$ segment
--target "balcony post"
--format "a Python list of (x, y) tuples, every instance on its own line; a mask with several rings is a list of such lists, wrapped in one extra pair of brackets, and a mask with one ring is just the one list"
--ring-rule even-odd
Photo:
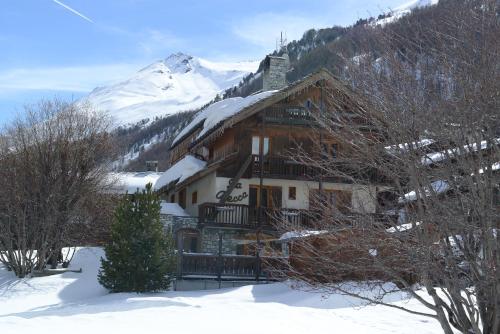
[(223, 236), (221, 232), (219, 232), (218, 237), (219, 237), (218, 242), (218, 250), (217, 269), (217, 277), (219, 288), (220, 290), (221, 286), (221, 281), (223, 265), (222, 250), (222, 246)]

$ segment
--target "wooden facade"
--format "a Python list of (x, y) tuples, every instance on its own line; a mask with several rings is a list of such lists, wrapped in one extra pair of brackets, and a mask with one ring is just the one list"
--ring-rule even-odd
[[(198, 217), (198, 229), (217, 228), (226, 232), (232, 228), (232, 232), (239, 231), (248, 237), (250, 231), (256, 235), (260, 233), (276, 234), (272, 219), (278, 217), (298, 226), (306, 226), (315, 219), (314, 198), (321, 184), (329, 199), (341, 213), (348, 209), (369, 210), (375, 215), (377, 208), (377, 185), (369, 186), (354, 185), (344, 180), (322, 177), (316, 168), (295, 162), (291, 154), (298, 147), (311, 154), (316, 154), (320, 139), (325, 151), (334, 158), (343, 148), (337, 140), (320, 131), (314, 113), (322, 112), (346, 114), (354, 124), (361, 126), (355, 116), (358, 111), (351, 110), (356, 104), (351, 99), (351, 92), (329, 73), (323, 70), (270, 95), (266, 98), (244, 108), (207, 131), (202, 132), (204, 124), (196, 124), (172, 146), (171, 164), (174, 164), (188, 154), (206, 162), (206, 168), (183, 181), (161, 189), (164, 199), (178, 202), (190, 215)], [(328, 89), (336, 94), (327, 94), (329, 99), (335, 98), (338, 110), (318, 110), (317, 106), (326, 105), (323, 89)], [(231, 253), (237, 254), (242, 247), (234, 247)], [(202, 248), (197, 251), (212, 252)]]

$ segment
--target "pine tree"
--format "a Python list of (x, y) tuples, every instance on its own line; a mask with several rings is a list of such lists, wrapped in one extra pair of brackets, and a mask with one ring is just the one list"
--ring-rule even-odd
[(175, 262), (173, 238), (165, 232), (160, 221), (160, 201), (158, 196), (152, 189), (149, 183), (142, 192), (136, 192), (133, 196), (125, 195), (116, 209), (111, 229), (111, 242), (105, 247), (106, 259), (101, 259), (101, 269), (98, 276), (99, 283), (112, 292), (146, 292), (164, 290), (169, 288), (172, 274), (175, 266)]

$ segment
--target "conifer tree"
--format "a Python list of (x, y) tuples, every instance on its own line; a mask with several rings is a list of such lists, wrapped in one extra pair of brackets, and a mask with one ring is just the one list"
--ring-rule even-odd
[(111, 242), (105, 247), (106, 259), (101, 259), (101, 269), (98, 277), (99, 283), (112, 292), (145, 292), (165, 290), (169, 288), (172, 275), (175, 265), (173, 238), (165, 232), (160, 221), (160, 201), (158, 196), (152, 189), (152, 185), (148, 184), (145, 190), (136, 192), (133, 196), (125, 195), (116, 209), (111, 229)]

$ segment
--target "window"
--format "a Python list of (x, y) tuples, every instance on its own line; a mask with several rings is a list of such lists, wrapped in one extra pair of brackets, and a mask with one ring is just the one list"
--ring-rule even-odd
[(199, 251), (200, 237), (199, 232), (195, 230), (189, 229), (181, 229), (177, 231), (176, 243), (176, 247), (178, 250), (181, 246), (183, 248), (183, 252), (188, 252), (195, 253)]
[(186, 187), (179, 192), (179, 204), (184, 210), (186, 207)]
[(269, 152), (269, 137), (264, 137), (263, 140), (263, 155), (267, 155)]
[(339, 151), (339, 144), (335, 143), (330, 144), (328, 143), (322, 143), (321, 148), (321, 155), (323, 159), (336, 158), (338, 157)]
[(192, 204), (196, 204), (197, 202), (197, 191), (196, 191), (192, 193), (192, 201), (191, 199)]
[(170, 197), (170, 201), (171, 203), (175, 203), (175, 194), (172, 194)]
[(260, 147), (259, 149), (260, 141), (260, 137), (256, 136), (253, 136), (252, 139), (252, 155), (259, 155), (260, 153)]
[(296, 187), (289, 187), (288, 192), (288, 196), (289, 200), (296, 200)]
[(252, 139), (252, 155), (260, 155), (260, 149), (262, 149), (263, 156), (269, 154), (270, 148), (270, 141), (269, 137), (263, 137), (261, 141), (261, 137), (257, 136), (253, 136)]
[(337, 158), (338, 157), (339, 145), (335, 143), (336, 144), (331, 144), (331, 155), (333, 158)]

